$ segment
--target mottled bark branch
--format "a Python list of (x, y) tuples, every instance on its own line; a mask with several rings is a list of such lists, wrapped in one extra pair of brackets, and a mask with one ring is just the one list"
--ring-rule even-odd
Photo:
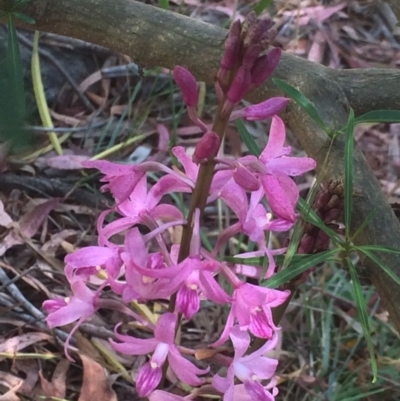
[[(226, 30), (129, 0), (34, 0), (21, 10), (36, 20), (36, 29), (82, 39), (129, 55), (142, 67), (163, 66), (171, 69), (177, 64), (188, 67), (198, 79), (209, 83), (213, 81), (221, 54)], [(342, 127), (346, 122), (350, 105), (358, 114), (377, 109), (400, 109), (400, 92), (397, 87), (400, 80), (400, 71), (383, 69), (369, 69), (345, 71), (335, 71), (285, 53), (274, 76), (285, 80), (299, 89), (315, 103), (327, 125), (333, 129)], [(386, 201), (378, 183), (360, 151), (356, 150), (354, 155), (355, 187), (359, 193), (354, 199), (353, 228), (357, 228), (371, 211), (378, 208), (375, 218), (357, 239), (357, 244), (377, 244), (399, 248), (400, 224)], [(318, 161), (318, 173), (327, 178), (342, 179), (344, 166), (343, 157), (344, 142), (340, 138), (333, 145), (325, 167), (324, 162), (330, 142), (326, 135), (293, 103), (284, 115), (284, 119), (300, 141), (306, 152)], [(400, 309), (397, 305), (400, 298), (400, 288), (378, 267), (369, 261), (365, 261), (368, 276), (376, 287), (396, 327), (400, 332)], [(279, 93), (270, 82), (248, 98), (253, 101), (259, 101)], [(395, 255), (386, 253), (380, 256), (395, 273), (400, 276), (400, 259)], [(4, 8), (5, 0), (0, 0), (0, 10)]]

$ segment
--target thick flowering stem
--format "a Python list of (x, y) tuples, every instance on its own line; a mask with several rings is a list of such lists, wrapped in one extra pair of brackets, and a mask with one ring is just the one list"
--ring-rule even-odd
[[(190, 243), (193, 231), (194, 213), (196, 209), (200, 209), (200, 216), (202, 216), (206, 203), (214, 174), (214, 170), (216, 164), (215, 159), (217, 152), (201, 165), (199, 171), (195, 187), (192, 195), (186, 224), (183, 229), (182, 238), (178, 261), (180, 262), (190, 255)], [(212, 129), (218, 136), (221, 144), (228, 124), (229, 123), (230, 113), (226, 113), (222, 111), (222, 106), (225, 101), (221, 101)]]

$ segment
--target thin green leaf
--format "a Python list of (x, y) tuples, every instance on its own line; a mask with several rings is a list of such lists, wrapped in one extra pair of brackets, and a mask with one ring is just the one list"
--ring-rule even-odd
[(22, 64), (15, 26), (12, 14), (8, 14), (8, 39), (6, 48), (1, 45), (0, 52), (0, 58), (6, 62), (0, 64), (0, 139), (9, 143), (11, 147), (26, 147), (32, 138), (32, 135), (22, 129), (26, 115), (25, 102), (25, 96), (23, 76)]
[(17, 12), (14, 12), (13, 15), (18, 19), (28, 24), (35, 24), (35, 20), (34, 19), (30, 17), (25, 14)]
[(277, 87), (302, 107), (313, 120), (329, 135), (330, 133), (328, 129), (323, 121), (314, 105), (308, 98), (295, 88), (289, 84), (282, 80), (275, 78), (273, 81)]
[(362, 245), (364, 246), (359, 246), (355, 247), (355, 250), (366, 250), (376, 252), (382, 252), (391, 253), (400, 254), (400, 250), (396, 248), (390, 247), (385, 247), (378, 245)]
[(368, 250), (361, 246), (362, 247), (355, 247), (363, 253), (378, 265), (385, 273), (391, 277), (393, 281), (395, 281), (399, 286), (400, 284), (400, 278), (380, 259), (369, 250)]
[(261, 283), (261, 285), (267, 287), (272, 288), (276, 288), (288, 282), (299, 275), (320, 263), (328, 261), (333, 259), (333, 255), (337, 252), (334, 248), (333, 250), (329, 250), (313, 255), (305, 255), (305, 257), (296, 262), (291, 264), (288, 268), (277, 273), (269, 279)]
[(376, 213), (377, 212), (377, 208), (375, 209), (369, 213), (362, 223), (358, 228), (351, 238), (351, 241), (354, 242), (354, 240), (364, 229), (372, 220)]
[(352, 209), (353, 185), (353, 165), (354, 143), (354, 112), (351, 108), (350, 110), (346, 133), (345, 154), (345, 166), (344, 189), (344, 209), (345, 231), (346, 238), (350, 238), (351, 215)]
[(340, 400), (343, 401), (355, 401), (363, 399), (365, 400), (367, 397), (380, 393), (384, 391), (387, 391), (387, 389), (383, 388), (379, 388), (381, 389), (374, 390), (367, 392), (364, 393), (364, 392), (352, 397), (350, 397)]
[(21, 107), (21, 115), (24, 116), (25, 114), (25, 97), (23, 75), (22, 63), (16, 29), (14, 22), (13, 15), (8, 13), (8, 35), (7, 58), (8, 72), (12, 90), (15, 90), (15, 94), (19, 102), (20, 102), (19, 107)]
[(272, 0), (260, 0), (253, 9), (254, 12), (258, 15), (259, 15), (266, 9), (271, 6), (272, 2)]
[(18, 1), (14, 3), (11, 9), (11, 10), (15, 10), (16, 9), (22, 5), (27, 3), (33, 0), (18, 0)]
[(245, 126), (245, 125), (242, 120), (237, 120), (236, 122), (236, 126), (243, 141), (248, 149), (250, 153), (258, 157), (261, 153), (261, 150)]
[(337, 233), (326, 225), (322, 220), (315, 212), (308, 203), (305, 202), (301, 197), (298, 202), (297, 206), (300, 212), (302, 218), (307, 222), (312, 224), (328, 235), (332, 241), (336, 243), (340, 242), (340, 239)]
[(362, 291), (362, 289), (357, 273), (356, 269), (352, 263), (349, 257), (346, 258), (346, 263), (350, 273), (352, 281), (354, 293), (354, 297), (357, 305), (358, 313), (360, 318), (360, 322), (362, 326), (365, 338), (369, 352), (371, 360), (371, 365), (373, 376), (373, 382), (376, 382), (377, 378), (377, 364), (375, 356), (374, 351), (372, 340), (369, 328), (369, 321), (366, 304)]
[[(229, 263), (240, 264), (244, 265), (260, 267), (264, 266), (265, 262), (265, 259), (269, 259), (265, 256), (261, 256), (257, 257), (248, 258), (232, 257), (225, 257), (225, 261)], [(309, 256), (310, 255), (300, 254), (295, 254), (293, 258), (293, 262), (296, 262), (300, 260), (303, 260)], [(284, 261), (284, 255), (277, 255), (273, 257), (277, 265), (281, 265)]]
[(364, 114), (354, 119), (355, 124), (375, 122), (380, 123), (389, 123), (400, 122), (400, 110), (375, 110)]

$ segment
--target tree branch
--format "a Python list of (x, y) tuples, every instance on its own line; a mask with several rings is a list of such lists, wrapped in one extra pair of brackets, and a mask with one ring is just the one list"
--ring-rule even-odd
[[(146, 67), (161, 66), (172, 68), (178, 64), (189, 68), (199, 80), (212, 83), (218, 66), (226, 33), (223, 29), (129, 0), (114, 2), (107, 0), (36, 0), (23, 7), (22, 11), (36, 20), (35, 29), (74, 37), (106, 47), (132, 56), (137, 63)], [(398, 86), (400, 71), (375, 69), (343, 71), (335, 71), (285, 53), (275, 75), (295, 86), (314, 102), (329, 128), (337, 129), (345, 125), (350, 105), (359, 114), (372, 110), (400, 108), (400, 94)], [(357, 244), (377, 244), (399, 248), (400, 224), (385, 199), (379, 185), (361, 152), (356, 149), (354, 157), (354, 185), (359, 194), (355, 195), (352, 220), (354, 229), (359, 226), (371, 211), (378, 208), (375, 218), (357, 238)], [(342, 139), (335, 140), (324, 168), (324, 162), (330, 143), (329, 138), (293, 103), (284, 116), (286, 122), (300, 141), (306, 152), (318, 161), (318, 173), (327, 178), (343, 179), (344, 159), (344, 143)], [(399, 332), (400, 330), (400, 310), (397, 306), (400, 295), (400, 289), (380, 268), (369, 261), (365, 261), (367, 273), (378, 291)], [(248, 98), (254, 101), (260, 101), (279, 92), (270, 82)], [(386, 253), (378, 256), (400, 277), (400, 264), (397, 255)], [(5, 0), (0, 0), (0, 10), (4, 8)]]

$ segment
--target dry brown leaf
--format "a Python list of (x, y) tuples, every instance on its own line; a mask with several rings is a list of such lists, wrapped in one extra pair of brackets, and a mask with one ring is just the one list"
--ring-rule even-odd
[(23, 334), (5, 340), (0, 338), (0, 353), (15, 353), (27, 347), (40, 341), (46, 340), (50, 340), (54, 337), (48, 334), (39, 332), (33, 332), (29, 333)]
[(83, 382), (80, 395), (78, 401), (117, 401), (117, 397), (115, 393), (110, 387), (105, 369), (98, 363), (89, 358), (84, 355), (80, 355), (83, 365)]
[(47, 379), (43, 377), (42, 371), (39, 372), (41, 383), (41, 388), (44, 396), (50, 397), (65, 398), (66, 388), (66, 377), (70, 364), (69, 360), (62, 359), (57, 365), (52, 376), (51, 382), (47, 380)]
[(8, 390), (5, 394), (1, 395), (0, 396), (0, 401), (19, 401), (20, 399), (16, 394), (16, 393), (22, 385), (23, 383), (22, 379), (18, 384)]
[(6, 227), (10, 225), (13, 221), (9, 215), (5, 212), (3, 203), (0, 199), (0, 226)]

